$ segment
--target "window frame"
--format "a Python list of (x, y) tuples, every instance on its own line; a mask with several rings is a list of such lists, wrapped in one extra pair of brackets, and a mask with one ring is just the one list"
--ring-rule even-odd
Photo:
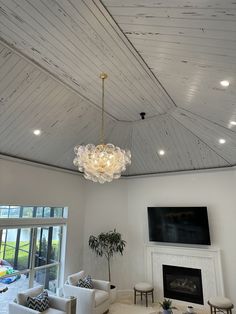
[[(33, 288), (35, 277), (35, 275), (38, 270), (43, 270), (48, 268), (52, 268), (57, 266), (57, 286), (59, 289), (61, 284), (64, 277), (64, 264), (63, 262), (65, 258), (65, 248), (66, 244), (67, 222), (67, 214), (68, 208), (63, 206), (64, 212), (64, 217), (45, 217), (40, 218), (36, 217), (28, 218), (0, 218), (0, 229), (17, 229), (28, 228), (32, 230), (31, 238), (32, 244), (32, 248), (30, 252), (30, 263), (29, 268), (24, 270), (18, 271), (13, 274), (6, 275), (1, 277), (1, 279), (10, 277), (14, 276), (18, 274), (23, 275), (29, 274), (29, 288)], [(53, 263), (39, 266), (35, 266), (36, 247), (37, 237), (37, 229), (40, 228), (57, 227), (62, 227), (60, 242), (60, 256), (59, 260)]]

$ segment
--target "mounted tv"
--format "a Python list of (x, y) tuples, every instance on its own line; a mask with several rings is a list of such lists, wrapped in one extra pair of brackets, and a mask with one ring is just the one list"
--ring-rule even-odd
[(149, 241), (160, 242), (189, 244), (210, 245), (210, 236), (208, 220), (207, 207), (148, 207), (148, 215), (149, 237)]

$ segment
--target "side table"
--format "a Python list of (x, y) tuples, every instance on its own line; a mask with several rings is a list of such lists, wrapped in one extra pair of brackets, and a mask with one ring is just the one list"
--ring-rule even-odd
[(70, 301), (71, 304), (71, 314), (76, 314), (76, 306), (77, 300), (74, 296), (71, 296), (67, 298), (71, 300), (71, 303)]

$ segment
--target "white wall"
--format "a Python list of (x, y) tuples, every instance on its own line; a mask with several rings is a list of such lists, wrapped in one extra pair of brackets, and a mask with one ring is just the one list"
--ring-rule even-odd
[(83, 227), (84, 219), (84, 188), (83, 179), (77, 175), (33, 166), (11, 161), (3, 160), (0, 159), (0, 204), (31, 205), (65, 206), (69, 207), (68, 225), (65, 270), (65, 274), (75, 272), (82, 268)]
[(101, 258), (96, 258), (88, 247), (88, 238), (90, 234), (96, 234), (116, 228), (128, 242), (125, 255), (114, 259), (112, 266), (112, 276), (119, 289), (131, 289), (135, 282), (145, 279), (146, 268), (145, 261), (145, 245), (148, 239), (147, 228), (147, 206), (153, 206), (204, 205), (208, 206), (212, 245), (222, 248), (223, 273), (226, 293), (236, 305), (236, 285), (235, 281), (236, 269), (235, 229), (236, 215), (236, 170), (226, 171), (221, 171), (186, 173), (148, 178), (139, 178), (126, 180), (122, 179), (108, 184), (101, 185), (88, 182), (77, 175), (62, 172), (0, 159), (0, 204), (6, 204), (64, 206), (69, 206), (68, 230), (66, 262), (65, 269), (67, 274), (78, 271), (83, 267), (88, 272), (100, 278), (107, 279), (107, 267)]
[[(85, 271), (98, 278), (108, 280), (107, 265), (104, 258), (97, 258), (88, 246), (88, 239), (91, 234), (96, 235), (101, 232), (105, 232), (116, 229), (117, 231), (122, 233), (124, 239), (127, 239), (128, 233), (127, 193), (127, 180), (119, 180), (110, 183), (102, 185), (86, 181), (85, 227), (84, 228), (84, 267)], [(120, 287), (124, 288), (130, 286), (129, 277), (129, 257), (127, 253), (129, 249), (129, 245), (123, 257), (117, 256), (112, 263), (112, 281), (116, 283)]]
[(113, 277), (115, 281), (120, 289), (128, 289), (132, 288), (134, 283), (145, 279), (146, 267), (145, 260), (146, 256), (145, 251), (145, 245), (148, 241), (147, 218), (147, 206), (191, 206), (206, 205), (208, 208), (212, 245), (222, 249), (222, 259), (225, 288), (226, 295), (230, 297), (236, 305), (236, 283), (235, 279), (236, 271), (236, 252), (235, 245), (236, 233), (235, 229), (236, 215), (236, 170), (225, 171), (221, 171), (186, 173), (148, 178), (142, 178), (123, 180), (102, 186), (86, 183), (86, 192), (87, 198), (85, 220), (85, 267), (94, 274), (98, 276), (104, 276), (104, 266), (101, 266), (101, 259), (98, 258), (100, 267), (94, 267), (94, 256), (87, 248), (87, 239), (89, 234), (94, 233), (94, 234), (117, 227), (118, 231), (122, 232), (128, 243), (127, 253), (124, 259), (126, 263), (120, 258), (113, 262)]

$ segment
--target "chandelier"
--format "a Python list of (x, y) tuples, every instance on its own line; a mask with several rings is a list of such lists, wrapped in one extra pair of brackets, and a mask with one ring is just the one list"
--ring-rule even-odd
[(131, 151), (122, 149), (112, 144), (105, 144), (104, 137), (104, 81), (107, 77), (107, 73), (101, 73), (100, 77), (102, 81), (102, 104), (101, 127), (101, 140), (99, 145), (95, 146), (94, 144), (80, 145), (76, 146), (74, 149), (76, 156), (73, 162), (80, 172), (84, 172), (84, 176), (86, 179), (101, 183), (110, 182), (114, 179), (120, 178), (122, 172), (126, 170), (126, 166), (131, 164)]

